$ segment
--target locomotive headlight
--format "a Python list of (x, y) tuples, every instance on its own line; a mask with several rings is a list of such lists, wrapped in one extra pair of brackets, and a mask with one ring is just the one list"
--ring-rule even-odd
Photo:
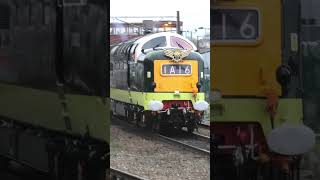
[(194, 108), (195, 109), (199, 111), (204, 111), (208, 109), (209, 105), (206, 101), (202, 100), (195, 102), (194, 106), (193, 104)]
[(219, 101), (222, 97), (222, 95), (220, 91), (218, 90), (213, 90), (212, 92), (211, 90), (210, 99), (211, 101), (216, 102), (214, 101)]
[(149, 109), (153, 111), (159, 111), (163, 109), (163, 103), (160, 101), (150, 101), (148, 105)]
[(275, 152), (280, 154), (287, 155), (298, 155), (303, 154), (308, 152), (315, 146), (316, 142), (316, 136), (313, 130), (310, 128), (302, 124), (298, 125), (291, 124), (287, 123), (284, 124), (274, 129), (268, 134), (267, 138), (267, 142), (270, 149)]

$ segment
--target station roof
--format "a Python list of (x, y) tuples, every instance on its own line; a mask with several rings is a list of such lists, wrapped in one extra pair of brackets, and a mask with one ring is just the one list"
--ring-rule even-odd
[[(161, 21), (153, 21), (154, 25), (155, 28), (160, 27), (167, 27), (176, 28), (177, 26), (177, 21), (163, 20)], [(143, 22), (124, 23), (112, 23), (114, 22), (110, 23), (110, 28), (115, 28), (120, 27), (118, 28), (129, 27), (135, 26), (139, 27), (143, 27), (144, 26)], [(180, 22), (180, 26), (183, 26), (183, 22), (181, 20)]]

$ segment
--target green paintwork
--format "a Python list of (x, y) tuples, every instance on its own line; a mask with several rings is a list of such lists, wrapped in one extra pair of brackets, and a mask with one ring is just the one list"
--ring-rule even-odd
[[(269, 115), (266, 110), (266, 99), (257, 99), (243, 98), (239, 99), (233, 98), (227, 99), (222, 99), (218, 102), (212, 103), (210, 107), (211, 107), (211, 122), (256, 122), (260, 123), (265, 133), (271, 132), (271, 123)], [(276, 116), (274, 121), (275, 127), (280, 126), (283, 122), (294, 124), (302, 123), (303, 116), (302, 109), (302, 99), (279, 99), (279, 103)]]
[(144, 107), (144, 110), (149, 110), (148, 105), (149, 102), (153, 100), (161, 101), (164, 100), (191, 100), (193, 104), (197, 101), (206, 99), (205, 98), (205, 94), (203, 93), (197, 93), (197, 97), (195, 98), (194, 98), (192, 93), (181, 93), (178, 95), (173, 94), (175, 93), (160, 93), (140, 92), (133, 91), (129, 92), (128, 90), (124, 90), (112, 88), (110, 90), (110, 98), (118, 101), (127, 103), (137, 105)]
[(104, 105), (103, 101), (101, 97), (92, 96), (74, 95), (67, 94), (66, 97), (68, 113), (71, 120), (72, 126), (72, 131), (77, 132), (83, 135), (87, 132), (86, 128), (88, 125), (90, 136), (105, 141), (110, 142), (110, 113), (109, 109), (110, 105), (110, 101), (108, 98)]
[(106, 110), (109, 108), (109, 99), (105, 105), (103, 104), (101, 98), (92, 96), (72, 95), (66, 95), (67, 109), (71, 122), (72, 130), (68, 131), (66, 128), (65, 122), (63, 118), (63, 109), (59, 98), (56, 92), (52, 92), (48, 91), (3, 84), (0, 84), (0, 114), (2, 116), (35, 126), (46, 128), (51, 130), (69, 133), (71, 134), (82, 135), (86, 132), (86, 126), (88, 125), (91, 137), (109, 142), (109, 111)]
[(78, 95), (71, 95), (67, 94), (66, 98), (68, 109), (69, 116), (71, 120), (72, 126), (72, 130), (78, 132), (82, 134), (86, 133), (86, 126), (90, 127), (89, 128), (89, 132), (90, 136), (99, 139), (110, 142), (110, 128), (109, 124), (110, 120), (110, 113), (109, 109), (110, 105), (110, 101), (111, 100), (107, 99), (106, 104), (104, 104), (101, 97), (97, 97)]
[(54, 92), (39, 90), (10, 85), (0, 84), (0, 112), (1, 116), (4, 116), (9, 118), (18, 120), (22, 122), (33, 124), (34, 126), (49, 127), (54, 130), (66, 130), (64, 123), (62, 119), (62, 108), (57, 94)]

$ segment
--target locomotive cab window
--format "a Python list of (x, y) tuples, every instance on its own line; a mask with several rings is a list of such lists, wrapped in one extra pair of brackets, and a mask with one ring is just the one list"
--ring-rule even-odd
[(182, 49), (193, 49), (192, 45), (187, 42), (184, 40), (178, 37), (171, 36), (170, 39), (171, 46), (174, 47)]
[(260, 29), (259, 14), (258, 10), (254, 9), (224, 9), (216, 8), (211, 10), (212, 18), (211, 23), (214, 27), (211, 34), (211, 39), (215, 41), (257, 41), (260, 35)]
[(165, 36), (161, 36), (150, 40), (143, 45), (142, 48), (143, 49), (152, 49), (158, 47), (165, 47), (167, 43), (166, 42), (166, 38)]

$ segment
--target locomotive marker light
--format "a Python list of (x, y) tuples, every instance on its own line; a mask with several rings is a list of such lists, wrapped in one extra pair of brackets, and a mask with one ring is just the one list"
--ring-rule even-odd
[(304, 125), (299, 125), (285, 124), (281, 126), (272, 130), (268, 136), (267, 141), (268, 145), (272, 151), (284, 155), (299, 155), (303, 154), (307, 152), (313, 148), (315, 144), (315, 133), (308, 127)]

